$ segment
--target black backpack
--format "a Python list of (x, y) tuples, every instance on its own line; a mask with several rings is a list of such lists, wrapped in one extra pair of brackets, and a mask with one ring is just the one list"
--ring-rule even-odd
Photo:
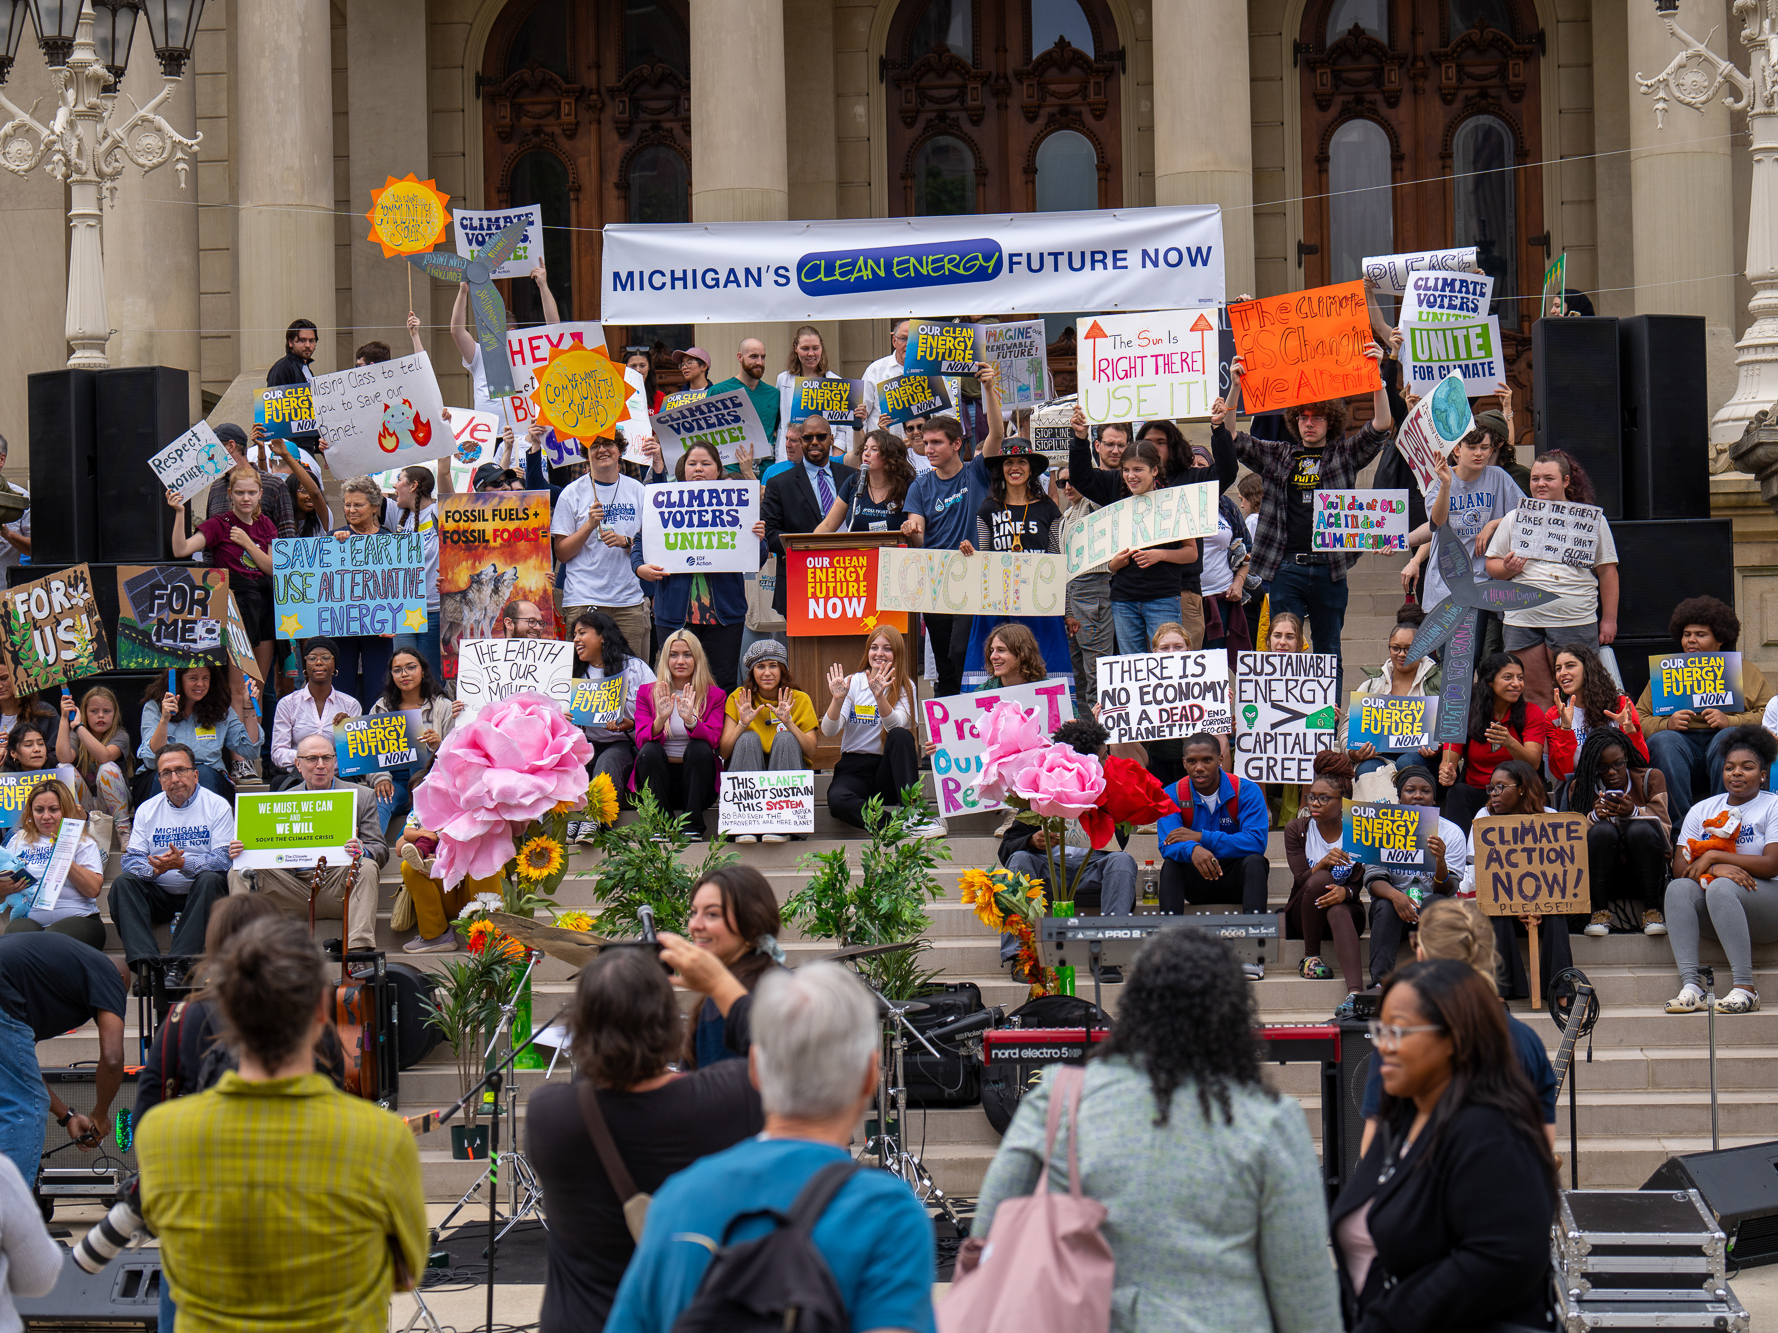
[[(738, 1213), (723, 1230), (722, 1247), (713, 1258), (690, 1303), (673, 1324), (671, 1333), (849, 1333), (850, 1318), (828, 1265), (811, 1238), (812, 1229), (838, 1191), (859, 1167), (853, 1160), (830, 1164), (816, 1173), (799, 1193), (788, 1215), (769, 1209)], [(778, 1227), (765, 1237), (731, 1246), (729, 1237), (744, 1220), (763, 1216), (774, 1218)]]

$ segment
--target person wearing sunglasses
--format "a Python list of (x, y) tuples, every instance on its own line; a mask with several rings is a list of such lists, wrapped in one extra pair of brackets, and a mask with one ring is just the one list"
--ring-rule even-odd
[[(820, 415), (810, 415), (801, 422), (801, 462), (776, 474), (765, 485), (761, 502), (761, 513), (769, 552), (779, 557), (782, 574), (786, 554), (782, 539), (784, 533), (803, 534), (816, 532), (857, 471), (832, 457), (835, 437), (834, 428)], [(773, 608), (779, 617), (786, 615), (789, 578), (780, 576), (773, 593)], [(736, 681), (729, 679), (724, 687), (732, 687)]]

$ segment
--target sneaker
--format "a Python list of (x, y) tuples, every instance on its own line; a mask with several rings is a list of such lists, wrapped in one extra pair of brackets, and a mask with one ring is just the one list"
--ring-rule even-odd
[(757, 836), (752, 834), (741, 834), (734, 837), (733, 841), (738, 844), (752, 844), (759, 840)]
[(1118, 966), (1110, 965), (1105, 965), (1100, 968), (1098, 977), (1101, 984), (1108, 984), (1121, 983), (1123, 979), (1121, 970)]
[(1332, 1020), (1336, 1022), (1351, 1021), (1356, 1020), (1357, 1016), (1356, 993), (1349, 993), (1345, 1000), (1333, 1011)]
[(234, 760), (231, 770), (231, 777), (237, 782), (256, 782), (260, 775), (250, 762), (243, 758), (238, 757)]
[(1666, 1004), (1665, 1011), (1671, 1014), (1681, 1014), (1697, 1012), (1704, 1007), (1705, 994), (1697, 985), (1689, 983), (1682, 988), (1679, 994)]
[(430, 941), (418, 934), (402, 946), (404, 952), (416, 954), (456, 952), (462, 948), (461, 942), (454, 928), (448, 928), (444, 933)]
[(928, 819), (910, 823), (907, 827), (908, 834), (912, 837), (922, 839), (937, 839), (945, 837), (948, 831), (944, 819)]
[(1604, 937), (1610, 934), (1612, 913), (1608, 910), (1600, 910), (1593, 913), (1588, 924), (1583, 931), (1585, 935), (1593, 937)]
[(779, 833), (769, 833), (761, 835), (760, 842), (770, 844), (783, 844), (792, 841), (792, 835)]
[(688, 844), (701, 844), (707, 841), (707, 836), (704, 830), (695, 829), (686, 831), (685, 837)]
[(1716, 1012), (1720, 1014), (1743, 1014), (1757, 1011), (1760, 1007), (1760, 1000), (1757, 991), (1747, 987), (1735, 986), (1728, 995), (1717, 1000), (1715, 1007)]
[(1643, 933), (1647, 936), (1654, 937), (1665, 936), (1668, 932), (1662, 912), (1653, 908), (1646, 908), (1642, 914), (1642, 925)]
[(410, 866), (417, 872), (424, 874), (428, 873), (426, 860), (422, 856), (418, 848), (411, 843), (404, 843), (399, 851), (402, 862)]
[(1256, 981), (1263, 980), (1265, 975), (1263, 964), (1255, 963), (1242, 963), (1241, 968), (1244, 978), (1249, 981)]
[(1333, 974), (1330, 968), (1318, 957), (1311, 956), (1303, 959), (1299, 966), (1299, 974), (1303, 979), (1323, 980), (1332, 978)]

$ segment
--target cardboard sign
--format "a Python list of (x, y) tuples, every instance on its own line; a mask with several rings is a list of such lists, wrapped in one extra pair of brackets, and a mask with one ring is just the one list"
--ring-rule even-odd
[(719, 800), (718, 831), (725, 834), (810, 834), (814, 828), (814, 775), (812, 770), (784, 770), (778, 771), (722, 772)]
[(1409, 497), (1407, 490), (1352, 490), (1348, 491), (1315, 491), (1313, 499), (1312, 549), (1316, 551), (1385, 551), (1406, 552), (1408, 548)]
[(1403, 298), (1399, 323), (1405, 334), (1406, 326), (1475, 321), (1488, 317), (1493, 299), (1494, 279), (1485, 274), (1416, 273), (1410, 276)]
[(9, 831), (16, 829), (23, 820), (31, 792), (43, 781), (56, 775), (51, 769), (25, 773), (0, 773), (0, 830)]
[(38, 885), (32, 910), (48, 910), (54, 907), (66, 882), (68, 873), (73, 865), (78, 843), (86, 828), (86, 820), (64, 818), (59, 822), (58, 831), (43, 876)]
[(1406, 291), (1410, 275), (1420, 272), (1461, 273), (1479, 273), (1476, 246), (1449, 249), (1411, 252), (1396, 255), (1364, 258), (1361, 265), (1362, 277), (1374, 283), (1380, 294), (1401, 295)]
[(1072, 681), (1048, 680), (1041, 682), (922, 701), (928, 739), (937, 745), (932, 761), (936, 798), (942, 816), (1003, 808), (1005, 803), (984, 801), (977, 790), (985, 745), (974, 724), (1002, 703), (1016, 703), (1047, 737), (1074, 715)]
[(1576, 568), (1591, 569), (1598, 560), (1600, 528), (1604, 522), (1602, 511), (1598, 506), (1525, 498), (1514, 513), (1512, 551), (1524, 558), (1559, 562)]
[[(530, 396), (536, 389), (535, 372), (547, 364), (551, 352), (571, 346), (603, 348), (607, 345), (602, 325), (597, 321), (565, 321), (560, 323), (507, 331), (507, 352), (517, 393), (502, 400), (503, 410), (510, 414), (516, 433), (523, 437), (535, 415), (535, 406)], [(546, 433), (545, 445), (551, 467), (578, 460), (574, 441), (558, 442), (552, 433)]]
[(1049, 398), (1046, 323), (1041, 320), (1011, 323), (985, 323), (977, 326), (977, 345), (981, 361), (994, 364), (999, 371), (998, 388), (1001, 406), (1006, 409), (1033, 406)]
[(1229, 702), (1229, 674), (1227, 654), (1221, 649), (1179, 653), (1103, 656), (1097, 659), (1096, 683), (1100, 707), (1100, 722), (1107, 730), (1110, 744), (1167, 739), (1202, 732), (1227, 735), (1233, 728)]
[(924, 614), (976, 614), (1002, 616), (1062, 616), (1068, 578), (1065, 557), (1041, 553), (1004, 551), (978, 552), (967, 556), (958, 551), (885, 547), (879, 556), (876, 604), (885, 609)]
[(86, 563), (80, 564), (12, 587), (4, 592), (5, 620), (0, 655), (11, 672), (14, 691), (21, 696), (112, 669), (113, 661)]
[(1242, 406), (1250, 413), (1274, 411), (1297, 404), (1340, 399), (1362, 393), (1374, 393), (1382, 387), (1378, 365), (1364, 353), (1373, 342), (1362, 281), (1356, 281), (1229, 305), (1228, 315), (1244, 370), (1241, 376)]
[(1347, 749), (1357, 749), (1367, 743), (1382, 753), (1400, 753), (1432, 747), (1439, 708), (1439, 699), (1428, 696), (1382, 696), (1353, 694), (1348, 715)]
[(473, 260), (478, 249), (486, 246), (511, 224), (522, 218), (528, 220), (523, 238), (508, 260), (499, 265), (490, 275), (494, 280), (528, 277), (532, 270), (543, 261), (542, 211), (541, 204), (493, 211), (451, 209), (451, 216), (456, 228), (455, 243), (457, 255)]
[(973, 377), (976, 364), (983, 359), (978, 350), (977, 339), (979, 325), (940, 321), (913, 320), (910, 325), (903, 365), (904, 373)]
[(274, 600), (280, 638), (302, 639), (318, 635), (334, 637), (372, 634), (423, 633), (428, 626), (425, 558), (422, 541), (417, 531), (334, 537), (276, 539), (272, 544)]
[(333, 731), (338, 773), (342, 778), (367, 775), (420, 763), (420, 735), (425, 726), (424, 716), (418, 709), (362, 716), (335, 723)]
[(227, 450), (206, 421), (200, 420), (194, 426), (151, 457), (149, 463), (163, 487), (184, 503), (207, 493), (214, 481), (234, 466)]
[(312, 791), (299, 789), (278, 793), (236, 793), (235, 838), (243, 844), (243, 854), (232, 863), (235, 870), (270, 868), (289, 870), (310, 870), (322, 856), (332, 865), (343, 869), (350, 863), (344, 846), (356, 837), (356, 792), (351, 789)]
[(1081, 377), (1080, 404), (1089, 423), (1128, 422), (1157, 418), (1179, 419), (1208, 416), (1216, 391), (1217, 326), (1205, 310), (1173, 310), (1092, 319), (1080, 337), (1081, 363), (1086, 373)]
[(459, 721), (467, 721), (487, 705), (522, 692), (542, 693), (566, 710), (572, 693), (573, 644), (560, 639), (463, 639), (459, 644), (457, 698), (466, 705)]
[(1476, 900), (1486, 914), (1494, 916), (1535, 916), (1547, 914), (1590, 914), (1591, 908), (1586, 816), (1578, 813), (1495, 816), (1483, 812), (1472, 823)]
[(336, 476), (347, 477), (437, 459), (453, 452), (457, 442), (443, 415), (442, 396), (428, 356), (424, 353), (317, 377), (312, 387), (317, 427), (326, 438), (328, 467)]
[(568, 707), (570, 720), (579, 726), (610, 729), (624, 717), (625, 680), (622, 674), (598, 679), (578, 678), (573, 680)]
[(1438, 832), (1439, 812), (1436, 808), (1388, 803), (1355, 802), (1349, 799), (1344, 802), (1344, 826), (1341, 848), (1360, 865), (1429, 868), (1427, 841)]
[(1166, 488), (1127, 497), (1075, 520), (1064, 529), (1062, 545), (1068, 579), (1104, 569), (1113, 556), (1123, 551), (1215, 535), (1218, 521), (1218, 486), (1213, 481)]
[(261, 391), (255, 403), (255, 423), (263, 427), (265, 438), (289, 440), (300, 434), (311, 434), (317, 431), (311, 388), (305, 384), (276, 386)]
[(227, 571), (219, 567), (162, 565), (117, 567), (118, 606), (117, 661), (121, 669), (148, 668), (161, 670), (193, 665), (226, 666), (230, 647), (225, 641), (229, 596)]
[(553, 616), (553, 573), (550, 532), (551, 517), (549, 492), (494, 492), (483, 494), (460, 494), (443, 499), (438, 506), (439, 542), (440, 652), (443, 678), (455, 679), (460, 640), (494, 638), (502, 633), (501, 611), (509, 602), (528, 601)]
[(1452, 374), (1443, 380), (1411, 409), (1396, 433), (1395, 446), (1410, 466), (1423, 497), (1430, 499), (1437, 486), (1436, 460), (1439, 455), (1449, 456), (1450, 451), (1473, 427), (1473, 415), (1462, 375)]
[(1450, 376), (1461, 376), (1468, 396), (1489, 395), (1507, 377), (1497, 317), (1464, 322), (1404, 326), (1401, 356), (1407, 387), (1421, 393)]
[(857, 408), (865, 402), (866, 388), (862, 380), (830, 378), (799, 378), (792, 399), (793, 420), (804, 420), (816, 414), (831, 423), (855, 425)]
[(880, 625), (889, 625), (906, 634), (908, 623), (906, 612), (883, 610), (880, 605), (881, 557), (888, 552), (884, 548), (868, 547), (852, 549), (788, 550), (780, 575), (788, 578), (786, 631), (789, 636), (863, 635)]
[[(1547, 266), (1543, 279), (1542, 292), (1542, 302), (1537, 317), (1542, 318), (1554, 316), (1561, 317), (1567, 314), (1565, 281), (1566, 265), (1565, 251)], [(1550, 309), (1553, 301), (1556, 309)]]
[(602, 346), (571, 346), (552, 350), (546, 363), (535, 372), (535, 387), (529, 395), (537, 416), (561, 441), (572, 439), (584, 445), (600, 437), (615, 437), (615, 426), (628, 417), (632, 390), (622, 364), (612, 359)]
[(946, 411), (953, 405), (943, 377), (920, 374), (915, 374), (882, 381), (877, 386), (877, 407), (879, 415), (886, 415), (894, 422), (900, 425)]
[(1236, 772), (1244, 779), (1272, 783), (1299, 784), (1312, 782), (1315, 755), (1336, 745), (1336, 710), (1339, 688), (1339, 658), (1323, 654), (1238, 652), (1233, 680), (1236, 730), (1232, 746)]
[(227, 595), (226, 641), (231, 661), (255, 682), (264, 685), (264, 674), (258, 663), (232, 590)]
[(1702, 652), (1650, 656), (1651, 713), (1656, 716), (1669, 716), (1677, 712), (1715, 709), (1728, 714), (1744, 711), (1742, 659), (1740, 652)]
[(769, 458), (772, 453), (772, 447), (754, 405), (745, 391), (737, 389), (704, 397), (654, 417), (653, 426), (667, 472), (672, 475), (679, 455), (696, 444), (714, 445), (724, 464), (734, 464), (740, 447), (746, 446), (754, 458)]
[(694, 482), (662, 484), (646, 487), (642, 519), (643, 559), (672, 573), (756, 572), (760, 564), (760, 539), (751, 531), (760, 518), (762, 488), (757, 481), (740, 480), (722, 483)]

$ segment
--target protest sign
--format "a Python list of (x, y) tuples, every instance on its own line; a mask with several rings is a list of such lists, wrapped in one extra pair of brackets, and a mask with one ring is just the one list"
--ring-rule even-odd
[(1229, 675), (1227, 653), (1219, 649), (1192, 652), (1098, 657), (1096, 678), (1101, 724), (1106, 728), (1110, 744), (1167, 739), (1202, 732), (1227, 735), (1233, 727), (1229, 704)]
[(419, 354), (317, 377), (312, 385), (315, 416), (319, 431), (326, 437), (328, 467), (338, 476), (345, 477), (434, 460), (453, 452), (457, 442), (443, 416), (442, 396), (427, 354)]
[(752, 401), (743, 389), (710, 395), (654, 417), (654, 431), (662, 452), (662, 461), (670, 475), (681, 453), (697, 444), (714, 445), (725, 465), (736, 463), (738, 450), (745, 446), (755, 458), (770, 458), (772, 446)]
[(953, 405), (942, 377), (920, 374), (915, 374), (882, 381), (877, 386), (877, 410), (880, 415), (886, 415), (898, 425), (948, 410)]
[(979, 325), (941, 321), (913, 320), (910, 325), (903, 365), (904, 373), (967, 377), (973, 377), (975, 366), (982, 358), (977, 349)]
[(307, 384), (271, 387), (261, 391), (255, 401), (255, 423), (263, 427), (264, 438), (289, 440), (300, 434), (310, 434), (317, 431), (311, 389)]
[(897, 549), (872, 547), (857, 548), (789, 549), (779, 576), (788, 578), (786, 632), (792, 637), (866, 634), (880, 625), (892, 626), (905, 634), (909, 623), (905, 612), (883, 609), (880, 602), (881, 558)]
[(1064, 530), (1062, 545), (1068, 579), (1103, 569), (1114, 555), (1120, 552), (1213, 535), (1217, 528), (1218, 488), (1214, 481), (1169, 487), (1125, 498), (1077, 519)]
[(624, 717), (625, 681), (622, 674), (604, 678), (578, 678), (573, 680), (568, 706), (569, 719), (579, 726), (599, 728), (611, 728)]
[(422, 713), (418, 709), (367, 715), (336, 723), (333, 728), (338, 775), (343, 777), (368, 775), (420, 763), (420, 735), (426, 724)]
[(207, 493), (213, 482), (230, 470), (233, 460), (206, 420), (201, 420), (149, 459), (149, 463), (163, 487), (184, 503)]
[(227, 610), (225, 635), (231, 661), (255, 682), (264, 685), (264, 674), (258, 663), (232, 590), (228, 590), (226, 601)]
[(1361, 695), (1353, 693), (1348, 719), (1347, 749), (1356, 749), (1368, 743), (1380, 752), (1398, 753), (1432, 747), (1440, 700), (1430, 696), (1391, 696)]
[(1598, 506), (1525, 498), (1514, 512), (1512, 552), (1525, 558), (1559, 562), (1577, 568), (1591, 569), (1598, 559), (1600, 530), (1604, 519)]
[(229, 594), (227, 571), (219, 567), (161, 565), (157, 566), (118, 566), (117, 664), (121, 669), (227, 665), (229, 654), (224, 635), (227, 622)]
[(465, 408), (454, 408), (450, 410), (449, 424), (456, 446), (452, 456), (453, 479), (459, 467), (473, 469), (481, 463), (494, 461), (502, 441), (504, 424), (498, 415)]
[[(641, 444), (641, 440), (653, 434), (648, 403), (649, 399), (646, 378), (634, 369), (626, 365), (623, 375), (631, 393), (627, 403), (627, 416), (616, 425), (616, 432), (626, 445), (624, 460), (642, 464), (649, 463), (649, 459)], [(580, 461), (578, 455), (568, 461)]]
[(615, 438), (615, 426), (629, 416), (629, 401), (632, 391), (621, 363), (613, 360), (602, 347), (571, 346), (552, 349), (545, 364), (535, 372), (535, 387), (529, 394), (537, 419), (555, 434), (558, 441), (575, 440), (583, 445), (603, 436)]
[(490, 638), (500, 633), (500, 612), (509, 602), (528, 601), (553, 616), (553, 574), (550, 533), (550, 495), (546, 492), (493, 492), (447, 496), (438, 505), (439, 539), (440, 652), (443, 677), (455, 679), (460, 640)]
[(1411, 275), (1402, 302), (1399, 324), (1405, 330), (1407, 326), (1471, 321), (1487, 318), (1493, 298), (1494, 279), (1486, 274), (1415, 273)]
[(1228, 314), (1243, 371), (1240, 377), (1243, 408), (1251, 414), (1280, 410), (1291, 405), (1338, 399), (1362, 393), (1373, 393), (1382, 387), (1378, 364), (1364, 353), (1373, 341), (1362, 282), (1356, 281), (1229, 305)]
[(418, 532), (386, 533), (332, 537), (276, 539), (272, 544), (274, 600), (280, 638), (374, 634), (421, 633), (428, 628), (423, 544)]
[(995, 364), (999, 372), (998, 388), (1001, 405), (1005, 409), (1034, 406), (1049, 397), (1048, 383), (1046, 323), (1041, 320), (1014, 323), (985, 323), (977, 326), (977, 347), (982, 361)]
[(1547, 266), (1543, 279), (1541, 307), (1537, 313), (1537, 318), (1566, 316), (1567, 310), (1565, 282), (1566, 262), (1565, 250)]
[(522, 437), (535, 413), (535, 407), (529, 395), (535, 391), (535, 373), (546, 365), (552, 352), (574, 346), (605, 348), (606, 342), (602, 324), (597, 321), (565, 321), (554, 324), (518, 329), (508, 329), (506, 337), (508, 358), (517, 392), (504, 400), (504, 409), (511, 414), (515, 430)]
[(1410, 466), (1423, 497), (1430, 498), (1437, 486), (1436, 458), (1445, 455), (1473, 428), (1473, 415), (1462, 375), (1450, 374), (1411, 409), (1396, 433), (1395, 446)]
[(1068, 576), (1065, 558), (1055, 554), (1003, 551), (980, 551), (968, 556), (958, 551), (897, 548), (883, 548), (879, 561), (876, 601), (880, 608), (924, 614), (974, 614), (1004, 616), (1063, 615)]
[(792, 419), (800, 421), (816, 414), (829, 422), (850, 425), (856, 423), (856, 409), (865, 402), (866, 390), (863, 381), (837, 378), (805, 378), (797, 379), (792, 401)]
[(1656, 716), (1669, 716), (1677, 712), (1715, 709), (1725, 713), (1737, 713), (1744, 709), (1742, 658), (1740, 652), (1700, 652), (1650, 656), (1651, 713)]
[(563, 640), (498, 638), (494, 639), (463, 639), (458, 646), (457, 698), (466, 705), (460, 721), (467, 721), (486, 705), (525, 691), (543, 694), (566, 710), (572, 693), (573, 644)]
[(662, 413), (690, 403), (698, 401), (707, 396), (708, 388), (701, 389), (683, 389), (664, 395), (660, 407)]
[(32, 910), (49, 910), (55, 906), (73, 863), (79, 840), (86, 829), (86, 820), (64, 818), (59, 822), (58, 831), (42, 878), (38, 883)]
[(1460, 375), (1469, 396), (1489, 395), (1507, 377), (1497, 317), (1464, 322), (1404, 326), (1401, 354), (1407, 388), (1420, 393), (1449, 376)]
[(112, 669), (113, 661), (86, 563), (82, 563), (5, 590), (5, 632), (0, 654), (11, 671), (13, 690), (20, 696)]
[(1074, 716), (1072, 681), (1058, 679), (1011, 687), (985, 689), (978, 692), (925, 700), (920, 704), (925, 717), (927, 738), (938, 747), (932, 755), (932, 770), (939, 813), (942, 817), (1003, 808), (1004, 802), (986, 802), (977, 790), (986, 745), (974, 724), (1003, 702), (1018, 705), (1046, 737)]
[(1173, 310), (1092, 319), (1080, 337), (1081, 357), (1080, 404), (1089, 423), (1126, 422), (1155, 418), (1207, 417), (1215, 394), (1218, 330), (1206, 310)]
[(673, 573), (756, 572), (761, 562), (759, 539), (752, 530), (759, 520), (762, 489), (757, 481), (739, 479), (721, 484), (705, 482), (667, 483), (646, 487), (642, 521), (643, 560)]
[(0, 773), (0, 831), (9, 831), (15, 829), (22, 823), (31, 791), (49, 775), (42, 771), (23, 773)]
[(1427, 867), (1427, 842), (1437, 831), (1439, 812), (1436, 808), (1388, 803), (1356, 802), (1349, 799), (1344, 802), (1344, 826), (1341, 847), (1359, 865)]
[(244, 845), (242, 855), (231, 864), (234, 870), (263, 869), (308, 870), (324, 856), (332, 867), (344, 868), (350, 862), (344, 846), (356, 837), (356, 790), (347, 788), (322, 791), (298, 789), (277, 793), (236, 793), (235, 838)]
[(774, 771), (722, 772), (719, 800), (718, 831), (724, 834), (808, 834), (814, 831), (814, 775), (812, 770), (782, 770)]
[(445, 237), (449, 194), (437, 191), (435, 178), (421, 181), (411, 172), (401, 179), (387, 174), (385, 185), (371, 190), (372, 202), (366, 216), (372, 226), (367, 239), (381, 245), (384, 258), (428, 252)]
[(1302, 785), (1312, 781), (1314, 756), (1337, 745), (1336, 710), (1339, 687), (1339, 658), (1325, 654), (1237, 652), (1233, 677), (1236, 730), (1232, 745), (1236, 771), (1244, 780)]
[(1318, 491), (1313, 496), (1312, 549), (1316, 551), (1408, 551), (1408, 492), (1404, 490)]
[(1394, 255), (1364, 258), (1361, 265), (1362, 277), (1374, 283), (1378, 292), (1385, 295), (1402, 295), (1406, 290), (1410, 275), (1418, 272), (1479, 273), (1476, 246), (1414, 252)]
[(1472, 822), (1476, 902), (1490, 916), (1535, 916), (1554, 913), (1588, 915), (1591, 911), (1586, 815), (1582, 813), (1495, 815), (1483, 813)]
[(453, 209), (451, 215), (456, 228), (455, 244), (457, 253), (465, 259), (474, 259), (479, 249), (485, 247), (512, 223), (522, 218), (528, 222), (522, 240), (509, 258), (494, 269), (490, 276), (495, 280), (527, 277), (535, 267), (543, 262), (542, 211), (541, 204), (492, 211)]

